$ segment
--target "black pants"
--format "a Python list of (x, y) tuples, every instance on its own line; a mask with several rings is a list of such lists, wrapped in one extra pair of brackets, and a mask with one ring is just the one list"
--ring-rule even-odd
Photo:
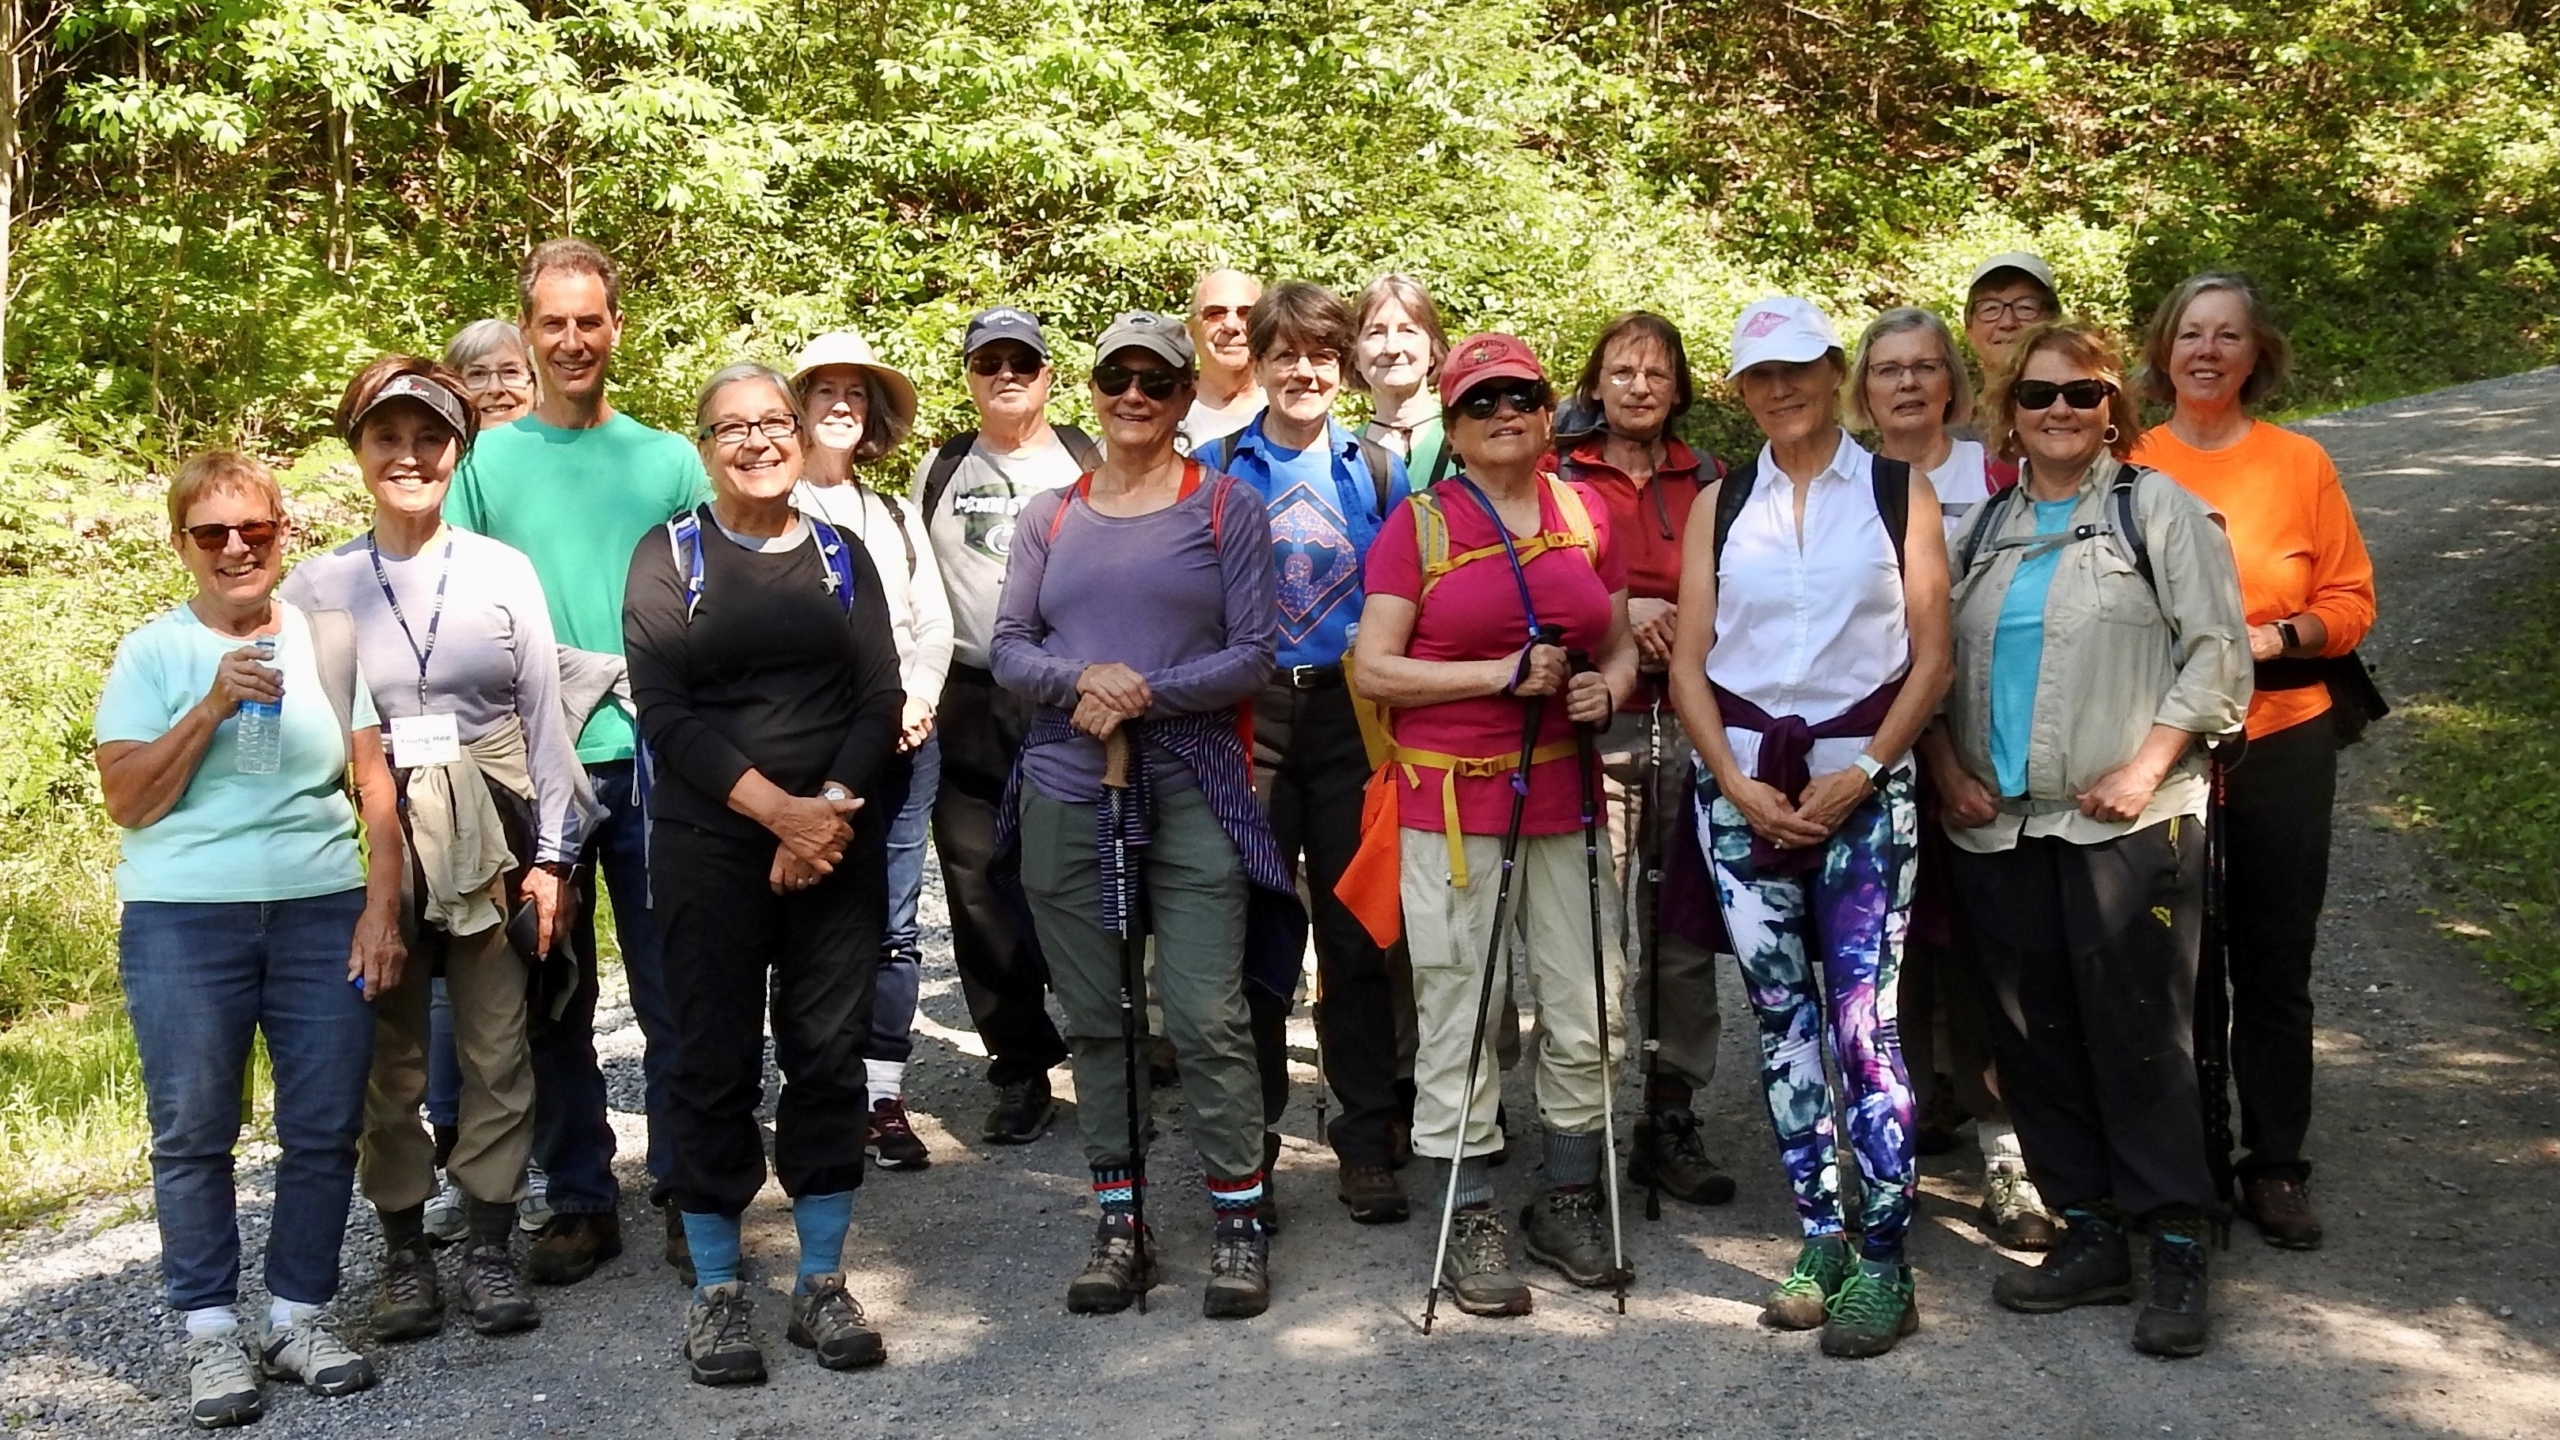
[(1034, 1078), (1068, 1059), (1068, 1049), (1046, 1007), (1047, 970), (1026, 905), (990, 880), (999, 804), (1033, 713), (1030, 703), (998, 688), (986, 670), (953, 664), (936, 714), (943, 769), (932, 818), (932, 839), (942, 867), (953, 935), (954, 960), (974, 1025), (990, 1054), (989, 1082), (1003, 1086)]
[(736, 1216), (752, 1201), (767, 1174), (756, 1110), (761, 1104), (765, 1023), (768, 995), (776, 1058), (784, 1080), (775, 1116), (774, 1168), (787, 1195), (828, 1194), (857, 1188), (863, 1172), (867, 1086), (862, 1051), (869, 1029), (885, 908), (884, 818), (861, 825), (841, 865), (811, 890), (777, 896), (767, 881), (776, 846), (770, 838), (735, 837), (661, 819), (652, 828), (650, 870), (678, 1034), (669, 1101), (676, 1142), (672, 1194), (683, 1211)]
[[(1303, 855), (1303, 884), (1310, 893), (1319, 990), (1314, 1017), (1325, 1078), (1342, 1106), (1327, 1138), (1344, 1164), (1386, 1165), (1390, 1158), (1389, 1126), (1404, 1113), (1396, 1091), (1397, 1053), (1395, 1014), (1385, 954), (1333, 891), (1357, 849), (1363, 794), (1370, 772), (1350, 694), (1342, 687), (1302, 690), (1276, 685), (1261, 692), (1254, 709), (1256, 781), (1285, 861), (1295, 869)], [(1275, 1122), (1287, 1103), (1286, 1003), (1249, 986), (1264, 1093), (1266, 1125)]]
[(2302, 1154), (2312, 1109), (2313, 1009), (2310, 986), (2319, 915), (2325, 900), (2337, 774), (2337, 749), (2331, 716), (2326, 715), (2249, 742), (2243, 760), (2227, 774), (2225, 890), (2232, 1006), (2232, 1070), (2240, 1101), (2241, 1139), (2247, 1153), (2236, 1169), (2243, 1175), (2306, 1179), (2309, 1167)]
[(2052, 838), (2024, 838), (2009, 852), (1953, 854), (1955, 881), (1974, 929), (1977, 957), (1991, 990), (1996, 1061), (2030, 1174), (2049, 1206), (2057, 1210), (2110, 1198), (2128, 1215), (2200, 1213), (2214, 1203), (2193, 1052), (2193, 1011), (2201, 942), (2204, 829), (2200, 819), (2180, 817), (2092, 846)]

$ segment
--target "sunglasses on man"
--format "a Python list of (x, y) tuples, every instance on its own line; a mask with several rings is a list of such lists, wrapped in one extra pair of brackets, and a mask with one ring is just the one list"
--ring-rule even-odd
[(230, 535), (236, 531), (245, 547), (253, 551), (265, 549), (275, 543), (282, 529), (281, 522), (272, 520), (254, 520), (235, 525), (210, 523), (185, 527), (184, 532), (199, 550), (209, 554), (219, 554), (227, 549)]
[(2118, 392), (2115, 384), (2101, 379), (2090, 378), (2066, 382), (2020, 380), (2013, 386), (2012, 395), (2018, 408), (2028, 411), (2045, 411), (2060, 399), (2077, 411), (2097, 410)]
[(968, 368), (977, 376), (989, 378), (1008, 373), (1026, 378), (1035, 378), (1046, 362), (1026, 352), (981, 351), (969, 357)]
[(1112, 362), (1103, 362), (1094, 366), (1090, 376), (1096, 388), (1106, 397), (1117, 397), (1125, 393), (1134, 382), (1146, 398), (1156, 401), (1169, 400), (1186, 382), (1186, 377), (1179, 372), (1165, 369), (1135, 370)]

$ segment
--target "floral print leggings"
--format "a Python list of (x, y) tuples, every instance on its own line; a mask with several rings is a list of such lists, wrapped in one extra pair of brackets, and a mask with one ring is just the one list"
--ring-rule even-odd
[(1800, 1221), (1808, 1239), (1843, 1233), (1834, 1099), (1821, 1048), (1826, 1037), (1844, 1086), (1850, 1139), (1862, 1180), (1861, 1250), (1871, 1260), (1899, 1260), (1910, 1217), (1916, 1178), (1912, 1092), (1901, 1053), (1896, 998), (1917, 866), (1917, 810), (1908, 766), (1887, 774), (1882, 790), (1854, 810), (1825, 845), (1819, 869), (1803, 875), (1759, 877), (1750, 862), (1751, 832), (1740, 811), (1702, 774), (1700, 838), (1711, 864), (1723, 913), (1759, 1025), (1764, 1092)]

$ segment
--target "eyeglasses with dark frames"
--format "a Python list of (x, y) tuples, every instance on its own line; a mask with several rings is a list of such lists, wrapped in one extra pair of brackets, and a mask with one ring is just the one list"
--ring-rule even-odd
[(721, 448), (733, 448), (743, 445), (752, 432), (771, 444), (796, 435), (802, 427), (797, 419), (787, 414), (753, 420), (725, 422), (702, 428), (697, 437), (710, 439)]
[(1091, 375), (1094, 386), (1106, 397), (1121, 397), (1134, 383), (1148, 400), (1161, 401), (1171, 398), (1187, 381), (1182, 372), (1166, 369), (1137, 370), (1111, 362), (1094, 365)]
[(253, 551), (262, 550), (274, 544), (282, 531), (282, 522), (274, 520), (253, 520), (235, 525), (215, 523), (202, 524), (185, 527), (184, 532), (199, 550), (209, 554), (218, 554), (227, 549), (230, 535), (236, 531), (245, 547)]
[(2066, 382), (2055, 382), (2039, 380), (2019, 380), (2012, 388), (2012, 397), (2020, 410), (2040, 412), (2049, 409), (2058, 399), (2081, 411), (2097, 410), (2119, 391), (2112, 382), (2094, 377)]

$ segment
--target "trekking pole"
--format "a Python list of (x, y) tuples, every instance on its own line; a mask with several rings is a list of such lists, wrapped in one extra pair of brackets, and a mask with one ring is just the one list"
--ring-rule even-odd
[[(1662, 766), (1662, 704), (1657, 697), (1649, 709), (1648, 750), (1642, 813), (1644, 829), (1630, 829), (1630, 837), (1637, 847), (1637, 864), (1644, 881), (1648, 924), (1639, 932), (1649, 979), (1644, 1049), (1645, 1102), (1649, 1110), (1654, 1101), (1659, 1072), (1662, 984), (1659, 894), (1664, 870), (1662, 852), (1669, 838), (1652, 834), (1660, 819), (1660, 778)], [(1644, 1212), (1648, 1221), (1658, 1222), (1662, 1215), (1660, 1195), (1660, 1124), (1648, 1123), (1644, 1132), (1648, 1176)]]
[[(1625, 1314), (1628, 1273), (1623, 1254), (1623, 1238), (1614, 1141), (1614, 1089), (1608, 1029), (1609, 990), (1605, 966), (1598, 832), (1599, 790), (1595, 736), (1591, 725), (1575, 724), (1576, 761), (1581, 783), (1581, 820), (1585, 851), (1594, 996), (1601, 1056), (1604, 1141), (1602, 1172), (1605, 1177), (1610, 1206), (1614, 1292), (1618, 1314)], [(1571, 652), (1571, 672), (1576, 676), (1591, 669), (1587, 655)]]
[[(1530, 696), (1524, 704), (1524, 724), (1507, 825), (1502, 844), (1496, 899), (1470, 1043), (1466, 1078), (1459, 1103), (1457, 1125), (1423, 1321), (1423, 1334), (1429, 1336), (1433, 1325), (1455, 1211), (1459, 1175), (1484, 1047), (1484, 1034), (1491, 1008), (1496, 967), (1504, 937), (1504, 924), (1527, 797), (1531, 759), (1543, 720), (1544, 696)], [(1542, 626), (1531, 643), (1552, 644), (1562, 636), (1556, 627)]]
[(1128, 807), (1133, 803), (1131, 737), (1135, 722), (1123, 722), (1105, 740), (1106, 763), (1102, 799), (1117, 865), (1118, 895), (1103, 898), (1106, 917), (1116, 918), (1121, 947), (1119, 1005), (1126, 1091), (1127, 1148), (1130, 1156), (1138, 1309), (1141, 1315), (1147, 1312), (1148, 1232), (1144, 1214), (1146, 1160), (1140, 1085), (1139, 1030), (1136, 1007), (1142, 930), (1139, 920), (1139, 886), (1127, 838)]
[(2224, 1248), (2229, 1244), (2229, 1208), (2235, 1188), (2231, 1099), (2230, 1013), (2226, 895), (2227, 838), (2226, 767), (2221, 755), (2210, 755), (2203, 904), (2203, 929), (2195, 1009), (2196, 1050), (2208, 1164), (2223, 1211), (2216, 1221)]

